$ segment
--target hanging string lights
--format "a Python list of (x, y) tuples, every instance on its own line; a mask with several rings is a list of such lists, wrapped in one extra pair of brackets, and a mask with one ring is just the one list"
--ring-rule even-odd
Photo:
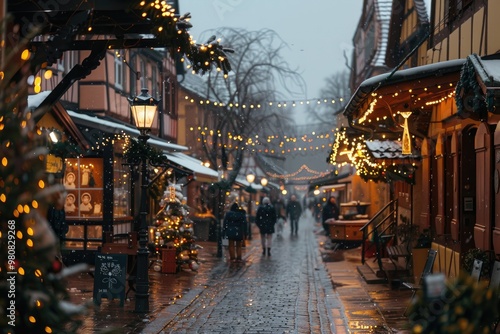
[[(426, 107), (438, 104), (455, 97), (455, 90), (453, 89), (454, 83), (450, 83), (444, 84), (440, 84), (430, 85), (426, 87), (403, 90), (384, 95), (374, 92), (371, 95), (371, 100), (369, 103), (368, 107), (362, 114), (357, 121), (358, 124), (374, 123), (389, 117), (395, 118), (397, 113), (403, 110), (396, 110), (392, 111), (392, 114), (388, 114), (381, 118), (380, 114), (373, 118), (373, 115), (378, 104), (388, 98), (395, 98), (408, 95), (407, 101), (411, 102), (412, 108), (415, 109), (425, 109)], [(437, 97), (431, 100), (426, 96), (435, 96)], [(389, 101), (385, 102), (389, 105)]]
[[(279, 179), (293, 181), (307, 181), (309, 180), (318, 178), (323, 177), (330, 174), (332, 172), (330, 171), (320, 172), (313, 170), (306, 165), (304, 164), (296, 171), (292, 173), (287, 174), (283, 174), (269, 173), (267, 174), (269, 177)], [(303, 176), (298, 176), (301, 172), (306, 172), (311, 174), (313, 175)]]
[[(219, 148), (223, 147), (227, 149), (247, 149), (255, 153), (263, 153), (276, 155), (303, 154), (313, 151), (321, 151), (329, 149), (331, 143), (332, 133), (335, 131), (333, 129), (328, 132), (317, 133), (313, 131), (309, 133), (296, 136), (277, 135), (269, 135), (262, 141), (258, 135), (244, 139), (241, 135), (235, 135), (229, 132), (226, 135), (228, 139), (225, 144), (218, 142), (217, 145)], [(213, 136), (215, 132), (219, 137), (223, 136), (219, 130), (204, 128), (198, 126), (197, 128), (191, 127), (189, 130), (193, 132), (198, 131), (199, 135), (197, 138), (198, 142), (202, 142), (207, 145), (210, 139), (204, 138), (208, 135)], [(271, 149), (269, 146), (273, 146)]]
[(252, 103), (246, 104), (232, 103), (226, 104), (223, 102), (217, 101), (213, 101), (209, 99), (195, 98), (185, 95), (184, 100), (190, 103), (194, 104), (211, 106), (218, 107), (228, 107), (233, 108), (233, 107), (245, 109), (262, 109), (270, 107), (283, 108), (291, 107), (293, 108), (302, 106), (315, 105), (333, 105), (336, 103), (341, 103), (345, 101), (345, 97), (338, 97), (334, 98), (330, 97), (326, 98), (318, 98), (298, 100), (270, 101), (259, 103)]

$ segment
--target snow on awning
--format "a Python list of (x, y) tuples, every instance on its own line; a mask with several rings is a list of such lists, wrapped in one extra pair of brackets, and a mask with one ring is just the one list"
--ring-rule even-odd
[[(185, 151), (188, 147), (168, 142), (160, 138), (152, 137), (146, 142), (150, 145), (162, 150), (166, 156), (169, 162), (179, 166), (192, 173), (195, 177), (197, 181), (210, 183), (218, 181), (218, 172), (204, 166), (201, 161), (197, 159), (180, 152), (174, 151)], [(107, 133), (116, 134), (126, 134), (135, 137), (139, 137), (140, 131), (130, 125), (108, 118), (75, 112), (76, 111), (67, 111), (76, 124), (82, 127), (87, 127), (91, 129), (96, 129)]]
[[(68, 113), (77, 125), (94, 129), (100, 130), (107, 133), (114, 134), (126, 134), (133, 137), (138, 137), (140, 133), (139, 130), (131, 125), (126, 124), (110, 118), (81, 113), (69, 110)], [(180, 145), (171, 143), (159, 138), (151, 136), (147, 143), (160, 149), (171, 151), (183, 151), (187, 150), (187, 147)]]
[(425, 136), (427, 131), (434, 104), (452, 97), (455, 90), (455, 86), (460, 76), (460, 71), (466, 59), (457, 59), (382, 74), (363, 81), (352, 96), (345, 108), (344, 113), (351, 127), (368, 134), (367, 139), (399, 139), (402, 135), (402, 117), (399, 112), (411, 110), (413, 112), (409, 119), (410, 133), (419, 136)]
[(180, 152), (165, 152), (166, 157), (169, 161), (181, 166), (191, 171), (198, 182), (204, 182), (209, 183), (218, 181), (218, 172), (202, 165), (202, 161), (192, 157)]
[(374, 159), (391, 160), (404, 160), (408, 161), (408, 159), (420, 159), (420, 155), (414, 153), (410, 155), (402, 155), (402, 145), (400, 141), (386, 140), (366, 140), (365, 144), (369, 152), (373, 157)]

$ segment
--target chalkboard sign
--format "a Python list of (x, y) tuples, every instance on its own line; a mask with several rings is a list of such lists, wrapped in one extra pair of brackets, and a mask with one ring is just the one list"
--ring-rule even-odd
[(95, 265), (93, 299), (95, 304), (100, 305), (102, 298), (106, 298), (109, 300), (116, 298), (120, 298), (120, 306), (124, 305), (126, 291), (127, 255), (123, 254), (96, 254)]

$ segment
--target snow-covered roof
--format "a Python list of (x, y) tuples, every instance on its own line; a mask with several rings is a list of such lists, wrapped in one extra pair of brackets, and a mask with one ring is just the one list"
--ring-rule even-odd
[(52, 91), (44, 91), (37, 94), (31, 95), (28, 96), (28, 109), (33, 110), (31, 109), (36, 109), (45, 99), (51, 92)]
[(366, 146), (374, 158), (379, 159), (390, 159), (419, 158), (419, 155), (411, 154), (413, 155), (403, 155), (402, 150), (401, 141), (383, 140), (368, 140), (364, 142)]
[(486, 89), (500, 86), (500, 59), (482, 59), (476, 56), (474, 58), (472, 55), (468, 57), (473, 63), (477, 74), (485, 85), (486, 85)]
[(209, 168), (204, 166), (201, 161), (197, 159), (180, 152), (164, 152), (168, 160), (178, 165), (182, 166), (191, 171), (196, 178), (197, 181), (208, 182), (218, 182), (218, 172)]
[(183, 80), (179, 83), (181, 87), (193, 93), (202, 97), (208, 96), (207, 95), (207, 84), (205, 79), (199, 75), (195, 74), (190, 73), (192, 72), (187, 72), (185, 75)]
[(388, 43), (390, 22), (392, 10), (392, 0), (376, 0), (375, 3), (375, 11), (376, 13), (380, 36), (378, 40), (378, 44), (376, 49), (376, 53), (373, 59), (372, 66), (384, 66)]
[(431, 0), (414, 0), (414, 5), (417, 11), (417, 14), (422, 22), (430, 23), (430, 20), (431, 4)]
[(287, 174), (286, 170), (281, 166), (277, 165), (279, 164), (283, 165), (283, 161), (280, 161), (280, 159), (273, 159), (272, 157), (261, 154), (257, 154), (255, 155), (257, 163), (264, 171), (279, 174)]
[[(124, 133), (136, 137), (138, 137), (140, 133), (135, 127), (116, 121), (93, 115), (81, 113), (69, 110), (68, 113), (75, 123), (81, 126), (87, 126), (90, 128), (98, 129), (108, 133), (117, 134)], [(148, 141), (148, 143), (161, 149), (172, 151), (184, 151), (188, 149), (186, 146), (184, 146), (168, 142), (165, 140), (158, 138), (151, 137)]]
[(432, 0), (423, 0), (423, 1), (425, 4), (425, 8), (428, 18), (429, 22), (430, 21), (432, 6)]
[(411, 68), (382, 74), (366, 79), (360, 84), (348, 103), (345, 108), (344, 115), (349, 115), (355, 113), (365, 101), (371, 98), (371, 94), (381, 87), (392, 85), (400, 83), (413, 81), (418, 82), (424, 78), (438, 77), (450, 73), (459, 73), (466, 59), (455, 59)]

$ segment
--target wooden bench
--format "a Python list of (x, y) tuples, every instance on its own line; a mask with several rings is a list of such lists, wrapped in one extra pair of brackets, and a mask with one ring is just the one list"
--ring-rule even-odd
[(390, 259), (393, 264), (395, 268), (397, 271), (400, 267), (398, 263), (399, 258), (404, 258), (406, 261), (406, 270), (408, 267), (408, 265), (411, 254), (408, 250), (408, 246), (405, 244), (399, 244), (401, 245), (387, 246), (386, 249), (387, 257)]
[(410, 256), (410, 254), (408, 251), (407, 245), (402, 244), (402, 245), (391, 246), (387, 246), (386, 249), (388, 257), (391, 258), (396, 259), (402, 257), (406, 258)]

